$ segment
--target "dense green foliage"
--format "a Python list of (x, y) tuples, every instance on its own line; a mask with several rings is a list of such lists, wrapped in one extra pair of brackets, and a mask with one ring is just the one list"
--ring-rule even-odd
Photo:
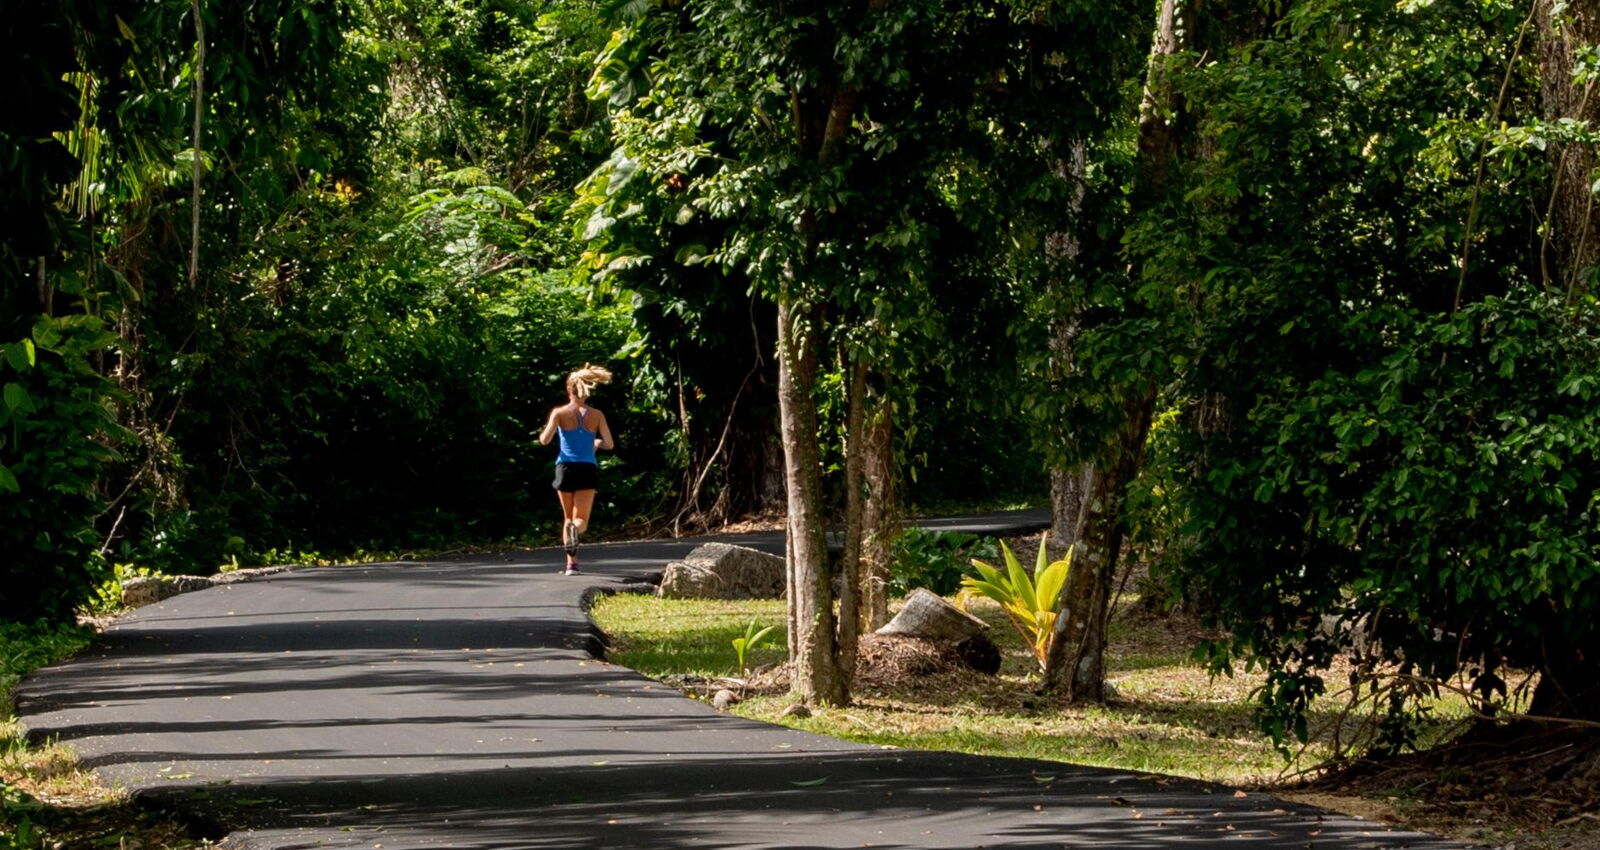
[(952, 595), (959, 589), (963, 576), (970, 572), (969, 561), (973, 559), (994, 560), (1000, 558), (1000, 551), (992, 539), (965, 532), (940, 532), (912, 527), (894, 541), (890, 589), (891, 595), (898, 597), (905, 595), (915, 588), (925, 588), (942, 596)]
[[(1359, 629), (1388, 663), (1373, 684), (1394, 712), (1384, 744), (1405, 744), (1413, 681), (1459, 681), (1480, 695), (1487, 713), (1506, 698), (1506, 666), (1541, 670), (1551, 713), (1588, 712), (1578, 695), (1591, 688), (1597, 633), (1600, 455), (1594, 437), (1595, 299), (1585, 286), (1550, 285), (1540, 276), (1541, 236), (1562, 223), (1528, 214), (1551, 196), (1533, 39), (1522, 43), (1523, 4), (1393, 4), (1322, 0), (1295, 5), (1268, 37), (1196, 67), (1194, 55), (1179, 56), (1180, 88), (1195, 111), (1196, 154), (1185, 161), (1177, 202), (1145, 215), (1129, 234), (1129, 250), (1144, 258), (1144, 317), (1135, 330), (1111, 327), (1095, 342), (1113, 351), (1145, 350), (1160, 338), (1175, 414), (1150, 471), (1166, 490), (1164, 540), (1178, 580), (1232, 630), (1232, 640), (1210, 647), (1214, 663), (1246, 658), (1272, 672), (1260, 699), (1270, 731), (1303, 736), (1307, 703), (1327, 688), (1321, 672)], [(1475, 221), (1470, 262), (1462, 268), (1467, 221)]]
[[(55, 125), (5, 130), (30, 142), (6, 189), (25, 201), (7, 210), (25, 225), (6, 241), (6, 437), (0, 448), (6, 613), (71, 610), (111, 560), (176, 572), (208, 572), (224, 562), (376, 546), (388, 548), (546, 535), (548, 453), (534, 439), (566, 371), (585, 360), (606, 361), (625, 346), (628, 316), (567, 281), (564, 210), (606, 130), (581, 93), (603, 33), (583, 4), (346, 4), (290, 1), (246, 7), (201, 3), (206, 42), (201, 148), (198, 274), (187, 278), (195, 44), (188, 6), (168, 4), (40, 5), (41, 19), (50, 19), (54, 65), (32, 64), (25, 94), (60, 107), (7, 110), (18, 121), (57, 116)], [(612, 421), (637, 447), (616, 461), (612, 518), (654, 509), (664, 462), (652, 445), (653, 416), (634, 416), (620, 397)], [(17, 28), (7, 45), (38, 40)]]
[[(814, 407), (818, 474), (842, 471), (861, 397), (893, 412), (898, 469), (925, 500), (1039, 492), (1042, 460), (1125, 476), (1106, 500), (1169, 589), (1231, 632), (1206, 653), (1220, 671), (1242, 660), (1268, 669), (1262, 719), (1280, 739), (1297, 734), (1335, 656), (1370, 646), (1364, 682), (1393, 712), (1382, 745), (1405, 745), (1415, 696), (1454, 680), (1500, 712), (1512, 668), (1539, 672), (1536, 712), (1592, 715), (1600, 700), (1600, 459), (1591, 215), (1593, 167), (1591, 3), (1206, 0), (1188, 4), (1146, 68), (1157, 12), (1148, 3), (588, 2), (275, 0), (248, 5), (114, 1), (26, 4), (31, 14), (1, 23), (0, 65), (13, 81), (0, 114), (0, 199), (6, 226), (0, 272), (0, 615), (67, 614), (118, 561), (178, 572), (315, 550), (421, 546), (549, 535), (548, 454), (533, 439), (567, 369), (586, 360), (613, 363), (621, 378), (600, 401), (620, 436), (599, 518), (711, 521), (776, 507), (785, 498), (775, 350), (780, 307), (812, 363), (800, 397)], [(940, 543), (915, 538), (902, 546), (909, 581), (948, 582)], [(831, 517), (861, 492), (834, 475), (814, 498)]]
[[(582, 229), (566, 217), (576, 189), (614, 147), (606, 107), (585, 94), (609, 33), (588, 3), (283, 1), (247, 7), (199, 2), (206, 54), (197, 74), (196, 25), (189, 5), (131, 2), (34, 5), (42, 31), (7, 23), (19, 101), (0, 130), (20, 153), (7, 166), (3, 337), (6, 395), (0, 469), (5, 614), (71, 610), (119, 562), (170, 572), (210, 572), (220, 564), (549, 535), (549, 454), (534, 438), (567, 370), (584, 361), (609, 362), (620, 376), (600, 400), (620, 438), (618, 454), (608, 457), (599, 521), (621, 523), (687, 507), (722, 519), (781, 503), (768, 303), (751, 295), (747, 279), (710, 275), (701, 294), (688, 266), (666, 283), (594, 290), (576, 269)], [(936, 363), (919, 406), (945, 418), (907, 429), (902, 455), (920, 460), (934, 497), (1037, 492), (1024, 475), (995, 475), (1009, 465), (1033, 466), (1025, 440), (994, 452), (959, 414), (942, 415)], [(191, 221), (199, 222), (195, 274), (189, 275)], [(989, 310), (988, 329), (1003, 339), (1002, 311)], [(197, 178), (194, 96), (201, 84)]]

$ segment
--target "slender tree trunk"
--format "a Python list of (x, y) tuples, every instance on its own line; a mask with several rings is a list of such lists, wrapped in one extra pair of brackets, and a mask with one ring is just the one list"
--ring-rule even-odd
[(888, 623), (888, 593), (891, 571), (893, 545), (901, 530), (893, 456), (893, 413), (887, 390), (887, 375), (879, 375), (881, 385), (876, 391), (869, 385), (869, 408), (865, 432), (860, 443), (863, 456), (866, 496), (863, 512), (861, 621), (863, 631), (871, 633)]
[(796, 668), (800, 648), (799, 637), (799, 626), (800, 610), (798, 604), (799, 593), (794, 591), (800, 584), (799, 562), (795, 555), (794, 538), (789, 532), (790, 527), (786, 520), (785, 531), (785, 548), (786, 590), (785, 599), (786, 603), (787, 649), (787, 656)]
[(866, 392), (867, 362), (858, 351), (845, 365), (849, 375), (845, 459), (845, 485), (846, 494), (845, 535), (838, 580), (839, 598), (837, 651), (839, 665), (847, 674), (854, 671), (860, 635), (860, 602), (862, 569), (864, 498), (865, 485), (863, 440), (866, 429)]
[[(824, 313), (814, 306), (797, 313), (797, 304), (807, 302), (795, 259), (785, 265), (778, 298), (779, 395), (781, 432), (784, 441), (790, 558), (791, 634), (796, 636), (791, 646), (792, 692), (806, 702), (848, 705), (853, 667), (842, 664), (840, 636), (856, 632), (856, 588), (847, 580), (849, 626), (841, 632), (835, 615), (821, 508), (820, 451), (814, 390), (818, 371), (819, 349), (825, 334)], [(825, 172), (839, 165), (856, 110), (859, 92), (852, 82), (804, 95), (798, 88), (789, 90), (796, 149), (802, 159), (813, 161)], [(801, 209), (797, 226), (804, 243), (803, 261), (809, 273), (825, 238), (819, 231), (816, 208)], [(868, 11), (877, 12), (887, 0), (869, 0)]]
[(190, 0), (196, 43), (193, 94), (194, 108), (192, 132), (193, 161), (192, 165), (191, 240), (188, 273), (188, 282), (191, 287), (197, 284), (198, 276), (200, 233), (202, 154), (201, 139), (204, 97), (205, 35), (200, 0)]
[(819, 311), (812, 309), (797, 310), (794, 301), (794, 269), (786, 269), (783, 290), (778, 297), (778, 333), (780, 428), (784, 444), (788, 506), (788, 563), (792, 676), (793, 693), (804, 702), (842, 705), (849, 703), (847, 676), (837, 663), (835, 619), (820, 494), (820, 462), (816, 404), (812, 393), (818, 372), (818, 335), (821, 331)]
[[(1156, 398), (1153, 384), (1120, 387), (1122, 420), (1115, 441), (1091, 468), (1081, 507), (1068, 579), (1062, 589), (1061, 606), (1045, 668), (1046, 685), (1074, 702), (1104, 701), (1104, 653), (1110, 596), (1123, 540), (1122, 513), (1128, 486), (1139, 472)], [(1180, 49), (1177, 21), (1177, 0), (1162, 0), (1155, 29), (1136, 142), (1136, 168), (1133, 196), (1136, 215), (1160, 202), (1179, 146), (1178, 101), (1168, 76), (1168, 62)]]

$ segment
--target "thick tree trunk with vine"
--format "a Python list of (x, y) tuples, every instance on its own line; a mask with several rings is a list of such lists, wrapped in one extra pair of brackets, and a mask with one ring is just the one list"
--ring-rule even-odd
[[(1155, 387), (1134, 385), (1122, 388), (1121, 419), (1116, 438), (1090, 468), (1075, 534), (1072, 566), (1061, 594), (1061, 609), (1045, 670), (1046, 685), (1074, 702), (1104, 701), (1104, 651), (1112, 585), (1123, 542), (1122, 514), (1128, 486), (1139, 472), (1155, 403)], [(1179, 145), (1177, 98), (1168, 75), (1168, 61), (1180, 50), (1176, 0), (1162, 0), (1155, 29), (1137, 136), (1134, 200), (1136, 214), (1160, 203)]]
[[(1540, 249), (1541, 271), (1546, 287), (1569, 297), (1590, 290), (1600, 259), (1600, 208), (1591, 189), (1593, 173), (1600, 164), (1593, 142), (1553, 143), (1546, 152), (1554, 166)], [(1600, 0), (1574, 0), (1565, 4), (1552, 0), (1535, 0), (1535, 17), (1539, 38), (1539, 59), (1544, 117), (1553, 123), (1568, 119), (1585, 122), (1591, 131), (1600, 127), (1600, 79), (1578, 84), (1572, 77), (1584, 51), (1600, 43)], [(1531, 715), (1600, 721), (1600, 640), (1591, 632), (1587, 647), (1561, 640), (1545, 647), (1539, 667), (1541, 676), (1528, 711)]]
[(1063, 604), (1046, 664), (1046, 684), (1072, 702), (1104, 702), (1104, 655), (1111, 594), (1124, 535), (1122, 517), (1128, 486), (1140, 471), (1155, 398), (1153, 389), (1126, 400), (1123, 405), (1124, 423), (1117, 437), (1113, 461), (1091, 468), (1072, 554), (1072, 565), (1062, 592)]
[[(1600, 262), (1600, 208), (1591, 189), (1593, 172), (1600, 163), (1592, 142), (1556, 143), (1546, 149), (1553, 167), (1552, 184), (1545, 214), (1545, 231), (1540, 250), (1541, 271), (1546, 287), (1567, 295), (1587, 290)], [(1600, 43), (1600, 1), (1578, 0), (1564, 3), (1557, 0), (1535, 0), (1544, 117), (1553, 123), (1568, 119), (1586, 122), (1591, 130), (1600, 127), (1600, 92), (1596, 92), (1596, 79), (1582, 85), (1572, 79), (1583, 49)]]
[(843, 705), (849, 703), (849, 677), (837, 661), (835, 616), (821, 505), (817, 410), (813, 393), (819, 368), (818, 337), (822, 329), (820, 311), (794, 303), (794, 270), (791, 265), (785, 272), (786, 281), (778, 299), (778, 338), (780, 426), (784, 447), (787, 500), (787, 559), (793, 693), (804, 702)]
[[(1052, 165), (1053, 176), (1067, 186), (1068, 212), (1066, 229), (1050, 234), (1045, 243), (1046, 261), (1052, 271), (1051, 289), (1064, 293), (1068, 282), (1076, 272), (1081, 252), (1082, 211), (1086, 193), (1086, 143), (1082, 138), (1070, 140)], [(1089, 463), (1068, 467), (1054, 467), (1050, 470), (1052, 517), (1050, 540), (1057, 545), (1070, 547), (1076, 540), (1076, 527), (1091, 473)], [(1052, 379), (1063, 379), (1072, 373), (1074, 366), (1074, 347), (1079, 328), (1078, 315), (1065, 311), (1053, 320), (1050, 343)]]
[[(707, 531), (741, 517), (780, 508), (784, 503), (784, 472), (781, 443), (774, 437), (778, 430), (775, 364), (770, 356), (758, 357), (742, 372), (733, 373), (734, 381), (707, 382), (703, 379), (691, 381), (696, 391), (692, 396), (681, 380), (678, 393), (683, 439), (691, 448), (691, 461), (685, 467), (682, 491), (670, 522), (674, 534)], [(765, 333), (755, 344), (770, 345)]]
[(888, 377), (880, 374), (875, 381), (869, 381), (867, 422), (860, 440), (865, 488), (862, 523), (861, 566), (861, 619), (863, 632), (870, 633), (887, 624), (889, 586), (891, 575), (893, 545), (900, 532), (900, 520), (893, 453), (893, 410), (887, 391)]

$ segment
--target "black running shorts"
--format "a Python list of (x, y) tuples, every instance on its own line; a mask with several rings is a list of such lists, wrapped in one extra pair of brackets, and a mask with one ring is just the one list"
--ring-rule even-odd
[(571, 462), (569, 463), (557, 463), (555, 475), (552, 485), (555, 490), (563, 492), (573, 492), (597, 489), (598, 477), (596, 464), (581, 462)]

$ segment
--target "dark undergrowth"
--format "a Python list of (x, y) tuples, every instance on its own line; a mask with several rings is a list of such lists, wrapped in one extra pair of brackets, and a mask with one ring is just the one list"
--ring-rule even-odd
[(1436, 829), (1446, 825), (1459, 834), (1481, 833), (1482, 840), (1494, 840), (1498, 832), (1531, 835), (1560, 831), (1549, 846), (1600, 848), (1600, 728), (1574, 725), (1525, 721), (1506, 724), (1485, 723), (1449, 742), (1430, 749), (1385, 758), (1357, 760), (1305, 784), (1308, 790), (1395, 800), (1399, 817), (1414, 823), (1427, 823)]

